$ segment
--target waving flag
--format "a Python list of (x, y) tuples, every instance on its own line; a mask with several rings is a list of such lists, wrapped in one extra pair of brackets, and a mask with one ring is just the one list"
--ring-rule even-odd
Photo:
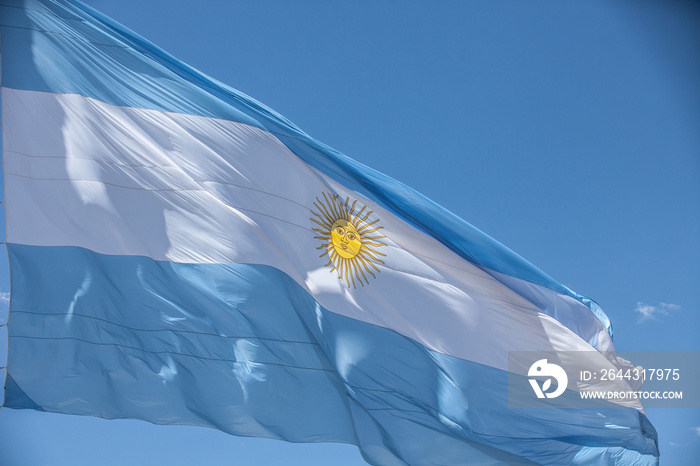
[(638, 406), (593, 410), (519, 410), (508, 407), (508, 352), (521, 351), (613, 351), (610, 322), (595, 303), (572, 292), (484, 234), (407, 187), (315, 141), (273, 110), (193, 69), (82, 4), (61, 0), (1, 0), (2, 112), (7, 241), (12, 276), (10, 313), (2, 338), (9, 338), (4, 406), (112, 418), (138, 418), (156, 423), (210, 426), (232, 434), (308, 442), (335, 441), (356, 444), (371, 464), (657, 464), (656, 434)]

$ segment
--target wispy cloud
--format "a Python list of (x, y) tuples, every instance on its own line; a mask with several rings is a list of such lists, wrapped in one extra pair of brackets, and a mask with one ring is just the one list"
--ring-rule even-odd
[(696, 435), (700, 436), (700, 426), (694, 426), (696, 427), (691, 427), (691, 431), (693, 431)]
[(663, 303), (663, 302), (656, 305), (651, 305), (640, 302), (638, 302), (634, 311), (639, 314), (639, 318), (638, 322), (643, 322), (649, 320), (655, 320), (662, 316), (667, 316), (676, 311), (680, 310), (680, 306), (675, 304)]
[(0, 304), (5, 304), (3, 305), (9, 304), (10, 298), (10, 292), (0, 292)]

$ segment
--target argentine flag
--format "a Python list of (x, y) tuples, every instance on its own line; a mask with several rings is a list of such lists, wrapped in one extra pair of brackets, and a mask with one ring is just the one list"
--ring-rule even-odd
[(155, 423), (210, 426), (235, 435), (282, 439), (293, 442), (343, 442), (357, 445), (368, 463), (377, 465), (568, 464), (657, 465), (657, 435), (638, 404), (600, 409), (516, 409), (508, 407), (509, 351), (613, 351), (611, 323), (597, 305), (550, 278), (514, 253), (408, 187), (353, 160), (315, 140), (265, 105), (196, 71), (85, 5), (65, 0), (0, 0), (1, 91), (7, 243), (11, 274), (11, 304), (7, 323), (0, 321), (0, 349), (10, 345), (5, 366), (5, 406), (110, 418), (139, 418)]

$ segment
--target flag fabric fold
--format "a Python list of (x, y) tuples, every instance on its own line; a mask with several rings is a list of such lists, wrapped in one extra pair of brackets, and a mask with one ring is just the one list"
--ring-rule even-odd
[(612, 351), (612, 325), (596, 303), (573, 292), (470, 225), (409, 188), (321, 144), (265, 105), (196, 71), (83, 4), (60, 0), (1, 0), (0, 9), (2, 83), (3, 161), (12, 301), (3, 337), (9, 340), (4, 406), (115, 418), (138, 418), (157, 423), (204, 425), (237, 435), (276, 438), (296, 442), (344, 442), (357, 445), (369, 464), (657, 464), (656, 434), (639, 406), (592, 410), (520, 410), (508, 408), (508, 351)]

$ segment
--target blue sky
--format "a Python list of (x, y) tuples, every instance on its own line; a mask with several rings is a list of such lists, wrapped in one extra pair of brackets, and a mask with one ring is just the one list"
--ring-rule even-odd
[[(700, 8), (687, 1), (487, 2), (352, 2), (298, 1), (188, 2), (180, 0), (122, 1), (93, 0), (86, 2), (191, 65), (274, 108), (317, 139), (413, 187), (509, 247), (564, 284), (598, 302), (613, 320), (617, 350), (700, 350), (700, 17)], [(140, 421), (115, 421), (3, 409), (0, 413), (0, 451), (9, 465), (114, 464), (243, 464), (364, 465), (356, 447), (344, 445), (296, 445), (278, 441), (233, 437), (211, 429), (151, 425)], [(700, 454), (700, 409), (653, 409), (647, 413), (658, 431), (663, 465), (685, 464)], [(0, 289), (7, 291), (7, 270), (1, 271)]]

